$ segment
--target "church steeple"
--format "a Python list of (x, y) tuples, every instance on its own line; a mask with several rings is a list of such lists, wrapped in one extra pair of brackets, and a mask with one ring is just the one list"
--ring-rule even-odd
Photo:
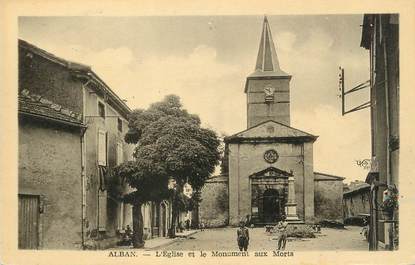
[(255, 69), (253, 73), (248, 76), (245, 85), (245, 92), (247, 95), (247, 126), (250, 128), (267, 121), (271, 120), (290, 126), (290, 89), (289, 84), (292, 76), (281, 70), (276, 51), (272, 38), (271, 32), (267, 17), (264, 18), (259, 49)]
[(279, 63), (277, 54), (275, 48), (270, 28), (267, 17), (265, 15), (264, 19), (263, 26), (259, 48), (257, 58), (255, 69), (255, 72), (250, 75), (250, 77), (257, 76), (288, 76), (290, 75), (281, 70)]

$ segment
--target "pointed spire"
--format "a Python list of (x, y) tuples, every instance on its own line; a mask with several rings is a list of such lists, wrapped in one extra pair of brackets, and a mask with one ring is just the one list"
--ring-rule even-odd
[(290, 76), (280, 69), (279, 63), (277, 54), (275, 48), (270, 28), (267, 17), (264, 16), (263, 28), (262, 32), (261, 37), (257, 59), (256, 63), (255, 72), (250, 76)]

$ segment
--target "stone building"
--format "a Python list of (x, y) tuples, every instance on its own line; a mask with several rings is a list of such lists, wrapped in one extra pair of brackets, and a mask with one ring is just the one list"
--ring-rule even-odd
[[(227, 224), (236, 225), (242, 220), (250, 219), (255, 224), (275, 224), (284, 214), (288, 221), (294, 223), (306, 223), (310, 224), (316, 222), (315, 185), (322, 186), (315, 183), (315, 175), (313, 167), (313, 143), (317, 140), (317, 136), (292, 127), (290, 123), (290, 81), (292, 76), (281, 70), (272, 38), (268, 21), (265, 17), (263, 27), (255, 69), (246, 79), (245, 92), (247, 96), (247, 129), (224, 139), (229, 151), (228, 156), (228, 175), (208, 182), (202, 192), (202, 209), (213, 211), (224, 210), (215, 218), (211, 212), (201, 211), (201, 221), (206, 223), (219, 224), (224, 223), (224, 216), (227, 216)], [(221, 207), (214, 210), (207, 205), (218, 206), (223, 203), (225, 191), (227, 191), (227, 201), (228, 207)], [(342, 194), (342, 189), (334, 189), (338, 198), (336, 200), (341, 208)], [(320, 193), (324, 191), (333, 192), (329, 189), (319, 189)], [(318, 218), (324, 218), (325, 213)]]
[(324, 220), (336, 221), (342, 223), (343, 223), (343, 205), (342, 198), (341, 194), (343, 193), (343, 182), (344, 178), (342, 177), (327, 174), (316, 172), (314, 172), (314, 192), (315, 214), (315, 221), (320, 222)]
[(171, 222), (171, 215), (172, 211), (171, 208), (171, 204), (168, 200), (164, 200), (160, 202), (148, 202), (142, 206), (143, 223), (144, 231), (144, 240), (159, 237), (168, 237), (168, 230), (170, 226)]
[(344, 191), (343, 195), (343, 199), (344, 219), (346, 224), (348, 219), (358, 218), (362, 218), (366, 215), (369, 215), (370, 209), (369, 201), (370, 199), (370, 185), (364, 182), (352, 182)]
[(229, 217), (228, 184), (228, 175), (220, 175), (209, 178), (202, 189), (201, 196), (202, 201), (199, 207), (199, 222), (203, 222), (207, 227), (220, 227), (228, 225), (229, 221)]
[[(123, 137), (128, 130), (128, 116), (132, 111), (90, 67), (60, 58), (23, 40), (19, 40), (19, 104), (19, 135), (20, 139), (19, 152), (19, 205), (34, 205), (28, 210), (19, 207), (19, 234), (19, 247), (24, 248), (68, 249), (73, 248), (103, 248), (114, 246), (120, 238), (128, 225), (132, 228), (132, 205), (122, 203), (121, 196), (131, 191), (127, 184), (108, 174), (111, 168), (133, 158), (134, 145), (126, 144)], [(164, 200), (160, 202), (148, 202), (142, 206), (144, 233), (144, 239), (167, 236), (171, 221), (172, 207), (170, 201)], [(47, 123), (20, 111), (38, 106), (42, 106), (31, 111), (40, 111), (37, 115), (49, 120), (54, 119), (52, 115), (59, 115), (58, 125)], [(179, 222), (192, 218), (192, 212), (184, 211), (179, 214)], [(183, 192), (190, 198), (192, 191), (191, 186), (186, 185)], [(50, 186), (37, 186), (38, 181), (54, 184)], [(67, 119), (71, 119), (67, 126), (61, 125)], [(53, 175), (54, 167), (60, 175)], [(68, 196), (59, 196), (62, 191)], [(61, 234), (58, 229), (66, 229)], [(54, 137), (47, 137), (54, 132)], [(37, 150), (45, 150), (44, 154)], [(43, 171), (49, 173), (40, 175)], [(65, 134), (75, 136), (71, 138)]]
[[(25, 248), (68, 249), (72, 248), (101, 247), (114, 244), (127, 225), (132, 225), (131, 206), (122, 204), (120, 196), (129, 191), (125, 184), (107, 174), (110, 168), (132, 158), (133, 146), (124, 142), (124, 135), (127, 130), (127, 117), (130, 111), (127, 105), (87, 66), (71, 62), (55, 56), (23, 40), (19, 40), (19, 118), (19, 184), (19, 235), (30, 229), (34, 243), (28, 243), (25, 236), (19, 236), (19, 246)], [(29, 203), (33, 208), (25, 208)], [(28, 111), (36, 112), (28, 115)]]
[(32, 94), (27, 90), (23, 90), (18, 97), (18, 119), (19, 128), (18, 135), (19, 146), (18, 217), (18, 249), (59, 248), (81, 248), (82, 242), (82, 232), (81, 219), (82, 207), (81, 203), (73, 203), (75, 198), (81, 199), (82, 195), (81, 186), (81, 136), (85, 131), (86, 127), (82, 121), (82, 116), (58, 105), (36, 94)]
[(399, 134), (399, 72), (399, 14), (365, 14), (363, 20), (361, 47), (370, 51), (370, 76), (371, 146), (372, 168), (365, 181), (371, 185), (370, 194), (370, 234), (369, 246), (370, 250), (387, 249), (394, 249), (397, 240), (398, 220), (398, 211), (395, 211), (394, 221), (390, 222), (385, 222), (381, 213), (378, 207), (383, 201), (384, 191), (390, 186), (399, 187)]

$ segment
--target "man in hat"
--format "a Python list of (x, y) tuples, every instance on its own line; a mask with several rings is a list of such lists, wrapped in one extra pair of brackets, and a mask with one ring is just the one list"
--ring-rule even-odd
[(245, 223), (246, 222), (242, 221), (240, 222), (240, 226), (237, 231), (237, 240), (238, 246), (240, 251), (247, 251), (249, 242), (249, 232), (247, 227), (245, 227)]

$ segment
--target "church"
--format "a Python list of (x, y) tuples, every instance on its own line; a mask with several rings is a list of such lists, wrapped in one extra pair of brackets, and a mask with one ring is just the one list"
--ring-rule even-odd
[(281, 69), (272, 36), (268, 20), (265, 16), (262, 30), (257, 58), (254, 72), (247, 76), (244, 91), (247, 98), (247, 129), (225, 138), (227, 165), (227, 170), (220, 175), (211, 177), (207, 182), (202, 191), (202, 200), (199, 210), (200, 221), (211, 227), (229, 225), (236, 226), (242, 220), (248, 220), (257, 225), (276, 224), (284, 215), (289, 223), (300, 223), (313, 224), (323, 220), (334, 220), (342, 223), (343, 215), (342, 206), (343, 178), (338, 176), (314, 172), (313, 163), (313, 144), (319, 137), (290, 126), (290, 81), (292, 76)]

